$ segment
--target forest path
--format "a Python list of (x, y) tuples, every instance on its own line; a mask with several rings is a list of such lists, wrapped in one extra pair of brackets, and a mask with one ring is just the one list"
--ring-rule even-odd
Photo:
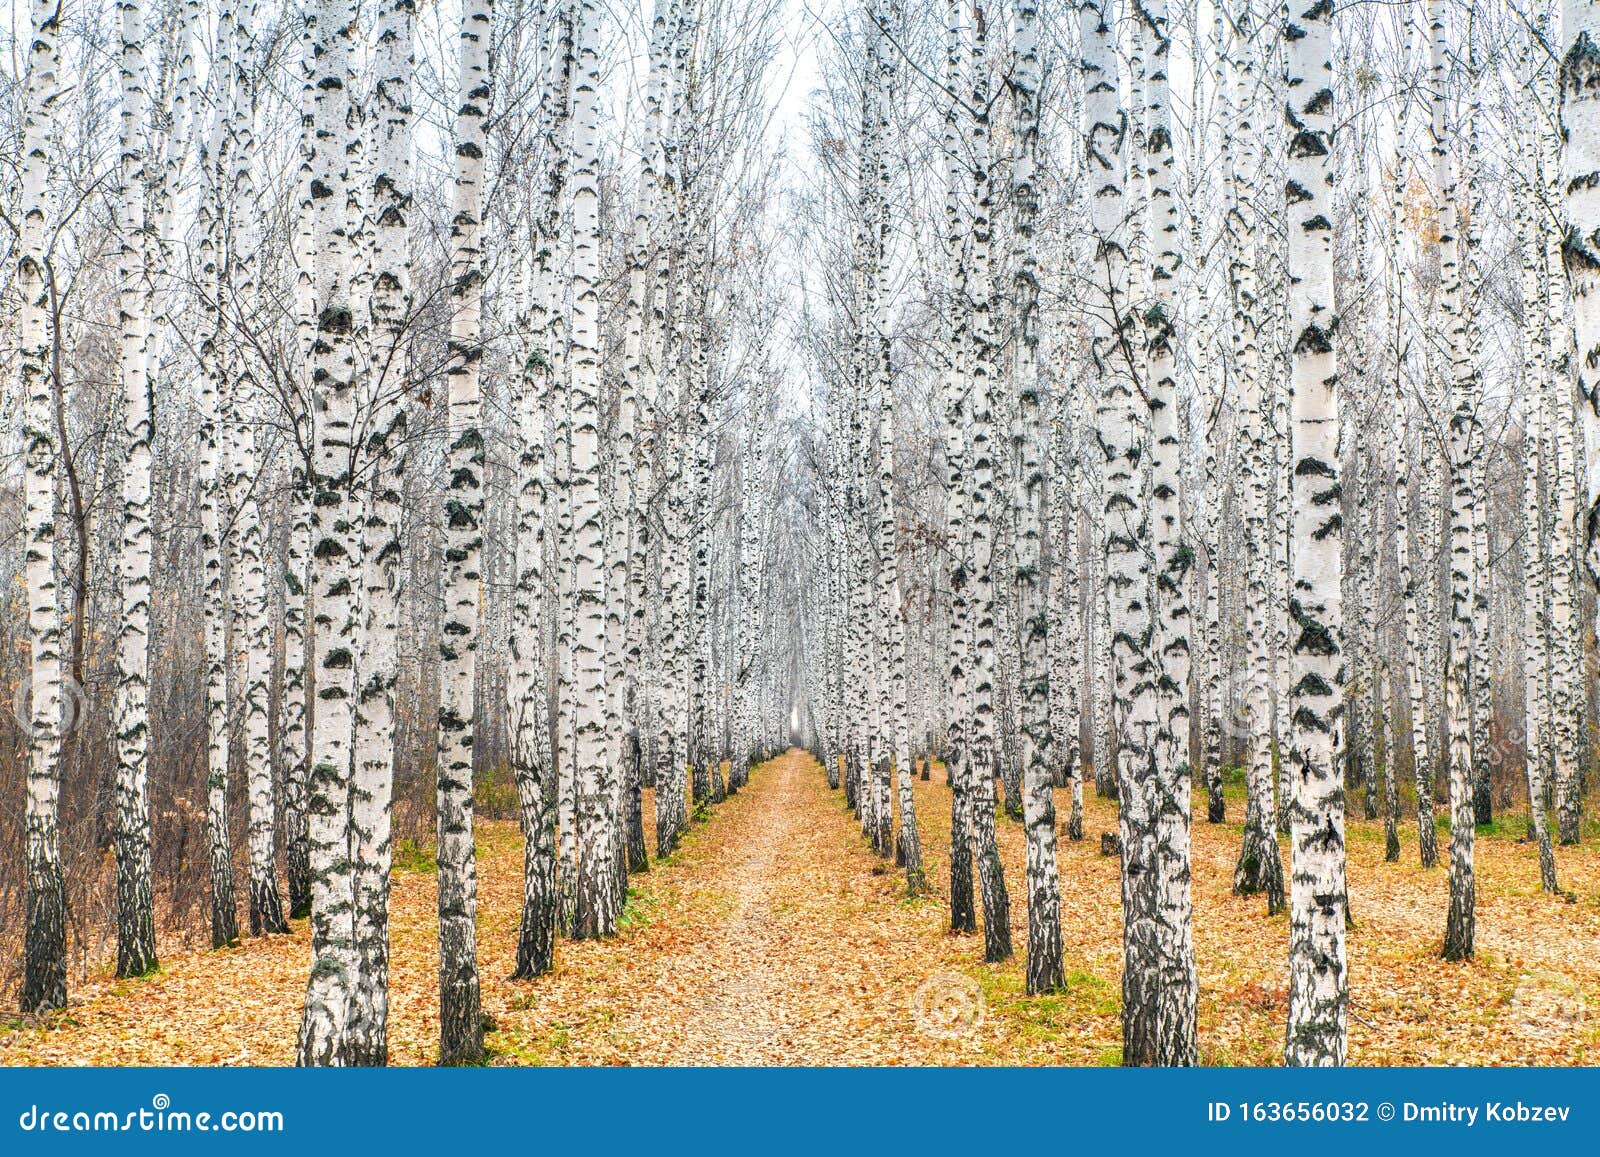
[[(749, 786), (689, 828), (677, 853), (634, 878), (619, 935), (607, 941), (559, 942), (554, 971), (531, 982), (510, 982), (522, 896), (522, 841), (514, 821), (480, 821), (477, 831), (482, 994), (491, 1064), (1097, 1064), (1118, 1060), (1121, 939), (1117, 859), (1099, 855), (1099, 834), (1116, 829), (1115, 804), (1088, 793), (1084, 841), (1059, 843), (1066, 992), (1026, 997), (1023, 827), (1002, 819), (996, 829), (1010, 891), (1013, 960), (984, 966), (981, 939), (946, 931), (950, 796), (941, 771), (913, 784), (930, 893), (909, 898), (903, 873), (871, 853), (855, 819), (812, 756), (792, 750), (754, 769)], [(1573, 903), (1539, 894), (1535, 849), (1498, 833), (1478, 839), (1478, 959), (1461, 965), (1438, 960), (1449, 880), (1444, 870), (1417, 867), (1414, 827), (1402, 827), (1402, 862), (1384, 864), (1381, 825), (1350, 818), (1352, 1062), (1390, 1064), (1594, 1062), (1600, 1055), (1600, 845), (1558, 849), (1558, 865)], [(292, 933), (213, 952), (163, 936), (161, 972), (135, 982), (75, 974), (68, 1008), (42, 1025), (0, 1019), (0, 1064), (290, 1064), (310, 957), (304, 920)], [(1282, 1049), (1288, 921), (1264, 917), (1262, 901), (1230, 894), (1243, 810), (1242, 789), (1229, 786), (1229, 823), (1193, 825), (1195, 929), (1202, 1062), (1276, 1064)], [(436, 880), (425, 853), (408, 855), (392, 878), (390, 1063), (431, 1064), (437, 1054)], [(1063, 789), (1055, 801), (1063, 822), (1071, 800)], [(1520, 831), (1521, 816), (1501, 818), (1500, 828)], [(647, 842), (654, 802), (646, 792)]]
[[(902, 877), (871, 855), (815, 758), (792, 750), (755, 769), (749, 786), (692, 829), (678, 853), (636, 881), (627, 931), (617, 942), (563, 945), (563, 961), (530, 1008), (505, 1008), (492, 1041), (508, 1059), (689, 1065), (933, 1063), (952, 1060), (951, 1049), (981, 1003), (977, 984), (941, 961), (944, 909), (936, 899), (906, 900)], [(942, 1001), (955, 1031), (926, 1006)]]

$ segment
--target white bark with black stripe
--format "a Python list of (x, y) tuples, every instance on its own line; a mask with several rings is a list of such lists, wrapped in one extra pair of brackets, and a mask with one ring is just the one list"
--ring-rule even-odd
[(1333, 297), (1332, 196), (1333, 82), (1331, 56), (1333, 6), (1330, 0), (1293, 0), (1286, 20), (1289, 101), (1286, 105), (1289, 315), (1292, 358), (1292, 560), (1290, 682), (1292, 705), (1289, 753), (1293, 791), (1289, 806), (1292, 846), (1290, 891), (1289, 1008), (1285, 1062), (1294, 1065), (1338, 1065), (1345, 1060), (1349, 990), (1344, 938), (1348, 916), (1344, 832), (1344, 799), (1338, 753), (1343, 675), (1342, 639), (1339, 411), (1335, 350), (1337, 322)]

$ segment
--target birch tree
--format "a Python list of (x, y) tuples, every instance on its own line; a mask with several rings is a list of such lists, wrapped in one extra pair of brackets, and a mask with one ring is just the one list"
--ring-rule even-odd
[(117, 976), (141, 976), (157, 966), (152, 889), (147, 761), (149, 727), (148, 698), (151, 547), (150, 532), (150, 393), (147, 378), (151, 255), (146, 252), (149, 74), (145, 54), (146, 22), (141, 0), (119, 0), (121, 117), (118, 225), (122, 236), (119, 251), (119, 357), (126, 447), (123, 474), (123, 529), (121, 551), (122, 614), (118, 634), (118, 680), (115, 729), (117, 741)]
[(1430, 130), (1433, 153), (1440, 275), (1439, 295), (1449, 357), (1450, 408), (1447, 462), (1450, 476), (1449, 534), (1450, 624), (1445, 677), (1451, 815), (1450, 902), (1444, 950), (1447, 959), (1468, 959), (1473, 955), (1474, 901), (1473, 850), (1476, 823), (1472, 808), (1470, 661), (1476, 627), (1472, 615), (1473, 568), (1472, 535), (1473, 502), (1472, 475), (1477, 447), (1472, 371), (1461, 299), (1459, 240), (1457, 236), (1457, 170), (1450, 152), (1446, 108), (1446, 59), (1450, 51), (1442, 0), (1429, 0), (1432, 115)]
[(950, 920), (952, 932), (976, 932), (972, 852), (972, 798), (968, 687), (970, 598), (968, 588), (967, 426), (969, 415), (966, 382), (968, 342), (966, 309), (966, 213), (962, 195), (964, 172), (960, 162), (961, 136), (958, 124), (965, 84), (965, 10), (960, 0), (949, 0), (945, 7), (945, 56), (942, 145), (944, 168), (944, 256), (947, 277), (944, 328), (946, 365), (943, 392), (944, 415), (945, 521), (950, 558), (950, 607), (951, 635), (948, 694), (952, 713), (946, 736), (946, 768), (951, 789)]
[(29, 652), (28, 749), (25, 827), (26, 885), (25, 963), (19, 1004), (26, 1014), (54, 1009), (66, 1005), (66, 896), (61, 863), (59, 817), (62, 702), (61, 637), (55, 574), (54, 482), (58, 451), (51, 405), (51, 336), (49, 332), (49, 277), (51, 137), (59, 87), (60, 8), (50, 0), (36, 0), (30, 7), (30, 44), (23, 100), (22, 168), (17, 273), (19, 394), (23, 402), (25, 452), (24, 529)]
[(1012, 165), (1013, 250), (1015, 327), (1012, 372), (1015, 407), (1013, 414), (1013, 524), (1017, 539), (1014, 582), (1022, 635), (1021, 700), (1025, 822), (1027, 831), (1028, 957), (1027, 988), (1030, 993), (1050, 992), (1063, 985), (1056, 825), (1051, 754), (1047, 589), (1042, 542), (1046, 529), (1045, 494), (1047, 433), (1039, 396), (1037, 258), (1033, 250), (1038, 193), (1035, 187), (1038, 148), (1040, 71), (1037, 6), (1030, 0), (1022, 0), (1015, 6), (1012, 36), (1015, 59), (1010, 85), (1016, 105), (1016, 153)]
[(1236, 155), (1230, 171), (1231, 194), (1228, 217), (1230, 277), (1233, 297), (1232, 344), (1238, 379), (1243, 497), (1245, 513), (1245, 623), (1247, 655), (1242, 720), (1247, 732), (1246, 774), (1248, 795), (1243, 839), (1234, 875), (1234, 890), (1241, 894), (1265, 893), (1269, 916), (1281, 911), (1285, 903), (1283, 871), (1274, 829), (1270, 703), (1271, 682), (1267, 622), (1269, 573), (1267, 487), (1268, 457), (1263, 427), (1255, 218), (1257, 201), (1255, 120), (1254, 15), (1250, 0), (1242, 0), (1233, 10), (1229, 60), (1233, 70)]
[(232, 53), (226, 59), (235, 71), (225, 145), (228, 162), (226, 205), (236, 210), (227, 212), (226, 302), (237, 317), (223, 353), (223, 376), (219, 388), (223, 436), (224, 473), (235, 530), (229, 537), (230, 566), (244, 614), (241, 624), (247, 643), (242, 685), (244, 717), (244, 761), (248, 794), (249, 921), (252, 934), (288, 932), (277, 888), (274, 855), (276, 839), (268, 717), (271, 640), (260, 493), (255, 486), (260, 465), (255, 434), (258, 388), (254, 353), (243, 333), (243, 310), (256, 304), (259, 236), (255, 203), (256, 48), (254, 39), (255, 3), (247, 0), (235, 12)]
[(1345, 943), (1348, 908), (1345, 861), (1343, 792), (1338, 754), (1343, 685), (1339, 461), (1339, 397), (1336, 370), (1332, 243), (1333, 144), (1332, 4), (1297, 0), (1289, 9), (1286, 27), (1289, 102), (1285, 107), (1288, 148), (1286, 199), (1288, 204), (1290, 332), (1292, 336), (1293, 504), (1291, 691), (1294, 696), (1290, 759), (1294, 790), (1290, 805), (1293, 856), (1290, 892), (1289, 1005), (1285, 1063), (1295, 1065), (1339, 1065), (1345, 1060), (1349, 996)]
[(994, 175), (991, 168), (990, 84), (986, 15), (978, 8), (969, 42), (972, 122), (971, 137), (971, 272), (968, 284), (971, 303), (971, 363), (970, 488), (974, 662), (971, 725), (973, 812), (973, 852), (984, 910), (985, 960), (991, 964), (1012, 955), (1009, 924), (1009, 901), (995, 835), (995, 782), (998, 745), (995, 731), (996, 603), (993, 573), (995, 484), (992, 428), (997, 346), (993, 317), (991, 255), (994, 233)]
[[(1600, 11), (1581, 0), (1563, 0), (1562, 47), (1560, 75), (1560, 116), (1565, 132), (1561, 171), (1563, 187), (1562, 258), (1571, 292), (1572, 328), (1576, 337), (1578, 391), (1582, 399), (1584, 441), (1590, 452), (1586, 480), (1584, 522), (1584, 558), (1594, 582), (1600, 586), (1600, 455), (1592, 452), (1600, 443), (1600, 393), (1595, 378), (1600, 346), (1600, 82)], [(1563, 813), (1562, 843), (1567, 843), (1567, 821)]]
[(482, 341), (481, 320), (483, 277), (481, 243), (486, 121), (491, 93), (489, 46), (492, 12), (491, 0), (472, 0), (462, 6), (459, 39), (459, 95), (455, 118), (456, 158), (451, 243), (448, 487), (445, 503), (446, 539), (443, 584), (446, 605), (440, 642), (441, 692), (439, 715), (438, 799), (440, 1058), (444, 1064), (475, 1063), (483, 1051), (476, 938), (476, 863), (473, 839), (473, 752), (477, 664), (480, 618), (484, 442), (480, 425)]
[(313, 117), (316, 146), (311, 192), (315, 225), (314, 285), (317, 323), (312, 381), (315, 438), (312, 467), (312, 585), (315, 609), (313, 630), (317, 712), (309, 778), (309, 847), (312, 876), (312, 964), (298, 1042), (297, 1063), (308, 1066), (333, 1065), (342, 1061), (349, 999), (358, 977), (353, 918), (354, 887), (349, 850), (356, 617), (359, 499), (353, 487), (358, 369), (351, 284), (354, 261), (348, 216), (352, 106), (348, 84), (355, 19), (348, 0), (320, 0), (307, 9), (316, 93)]
[(605, 585), (598, 466), (599, 447), (598, 212), (597, 101), (600, 69), (598, 9), (592, 0), (581, 0), (578, 7), (573, 103), (572, 229), (573, 237), (570, 410), (571, 472), (563, 497), (570, 503), (574, 528), (572, 665), (576, 709), (574, 763), (578, 801), (577, 891), (574, 930), (579, 937), (609, 936), (615, 932), (615, 894), (609, 877), (614, 815), (603, 804), (611, 796), (613, 768), (604, 741), (604, 625)]
[(394, 726), (403, 543), (401, 529), (408, 428), (408, 353), (404, 339), (412, 306), (412, 278), (408, 225), (412, 205), (410, 92), (416, 12), (412, 0), (394, 0), (378, 11), (370, 116), (376, 122), (377, 140), (365, 203), (370, 239), (372, 334), (369, 361), (373, 377), (363, 452), (362, 587), (365, 605), (355, 721), (355, 746), (351, 804), (351, 853), (354, 864), (354, 931), (361, 976), (352, 997), (345, 1058), (348, 1064), (383, 1065), (387, 1058), (389, 880), (391, 864)]
[[(223, 261), (222, 152), (233, 72), (219, 60), (210, 83), (213, 119), (198, 148), (202, 185), (197, 213), (198, 282), (202, 298), (211, 304), (214, 312), (199, 341), (199, 443), (197, 462), (203, 579), (203, 641), (205, 656), (205, 730), (207, 738), (207, 824), (212, 948), (233, 944), (239, 935), (229, 816), (230, 749), (223, 530), (220, 403), (221, 351), (223, 340), (221, 265)], [(231, 7), (224, 6), (219, 13), (219, 54), (231, 50)]]
[(1190, 618), (1186, 595), (1188, 570), (1195, 553), (1183, 538), (1180, 486), (1180, 431), (1176, 382), (1175, 289), (1178, 272), (1178, 218), (1173, 185), (1174, 149), (1169, 101), (1170, 34), (1165, 0), (1148, 0), (1140, 9), (1149, 50), (1144, 161), (1147, 167), (1149, 230), (1153, 251), (1149, 274), (1152, 300), (1143, 305), (1145, 379), (1142, 390), (1149, 409), (1149, 515), (1155, 564), (1153, 636), (1157, 712), (1150, 763), (1136, 772), (1145, 781), (1132, 787), (1149, 802), (1146, 860), (1140, 864), (1124, 846), (1125, 872), (1144, 872), (1134, 885), (1150, 890), (1142, 899), (1152, 941), (1139, 951), (1151, 973), (1142, 979), (1137, 1001), (1124, 1003), (1124, 1064), (1194, 1064), (1198, 985), (1193, 954), (1190, 879), (1190, 793), (1189, 736)]

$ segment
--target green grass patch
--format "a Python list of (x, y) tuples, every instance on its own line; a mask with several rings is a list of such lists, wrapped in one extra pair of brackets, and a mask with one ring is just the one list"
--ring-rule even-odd
[(637, 888), (629, 888), (623, 910), (618, 919), (619, 929), (631, 929), (647, 926), (653, 921), (655, 912), (661, 901), (649, 891)]
[(485, 1040), (486, 1063), (545, 1067), (562, 1065), (572, 1046), (571, 1032), (567, 1025), (557, 1024), (538, 1032), (527, 1032), (518, 1028), (499, 1029), (487, 1035)]
[[(1067, 974), (1064, 987), (1055, 992), (1031, 996), (1026, 993), (1025, 970), (1017, 967), (980, 967), (968, 973), (980, 984), (988, 1018), (1004, 1022), (1007, 1035), (1020, 1035), (1036, 1042), (1074, 1042), (1082, 1038), (1086, 1022), (1115, 1021), (1121, 1010), (1120, 991), (1111, 982), (1087, 972), (1076, 970)], [(1116, 1035), (1115, 1025), (1106, 1025), (1108, 1035)]]
[(36, 1031), (41, 1034), (51, 1030), (81, 1027), (81, 1022), (66, 1009), (54, 1009), (42, 1013), (28, 1014), (10, 1014), (0, 1017), (0, 1032)]
[(515, 819), (519, 811), (519, 801), (514, 776), (508, 764), (486, 769), (475, 777), (473, 785), (473, 806), (476, 815), (488, 819)]
[(1382, 820), (1368, 821), (1359, 818), (1354, 822), (1347, 824), (1347, 839), (1359, 843), (1365, 844), (1382, 842), (1385, 838), (1385, 834)]
[(429, 874), (437, 874), (438, 868), (434, 845), (421, 843), (410, 838), (403, 838), (396, 843), (393, 856), (393, 867), (395, 871)]

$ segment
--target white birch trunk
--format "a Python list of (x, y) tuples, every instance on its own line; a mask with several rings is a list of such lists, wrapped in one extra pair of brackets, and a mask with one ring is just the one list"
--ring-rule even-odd
[(967, 467), (969, 316), (966, 297), (967, 218), (961, 190), (965, 175), (960, 158), (963, 143), (957, 117), (965, 86), (965, 8), (960, 0), (947, 0), (943, 108), (945, 285), (944, 330), (947, 363), (943, 388), (944, 509), (950, 565), (950, 641), (948, 663), (948, 719), (945, 758), (947, 778), (951, 788), (950, 927), (956, 933), (976, 932), (971, 832), (972, 790), (968, 686), (969, 593)]
[(244, 764), (248, 797), (249, 926), (253, 935), (288, 932), (275, 877), (275, 817), (268, 721), (268, 686), (272, 661), (270, 612), (266, 582), (256, 436), (257, 381), (251, 340), (242, 333), (246, 310), (255, 308), (259, 216), (256, 207), (254, 118), (256, 99), (253, 25), (256, 14), (255, 0), (245, 0), (235, 12), (231, 64), (235, 71), (227, 131), (227, 193), (223, 199), (227, 228), (227, 304), (234, 333), (224, 352), (221, 403), (229, 495), (236, 530), (231, 539), (234, 583), (243, 612), (241, 623), (245, 653), (241, 684), (244, 725)]
[(117, 976), (141, 976), (157, 966), (152, 893), (147, 758), (149, 733), (148, 694), (151, 567), (150, 502), (151, 480), (151, 416), (148, 364), (151, 254), (146, 251), (149, 82), (144, 46), (146, 27), (142, 0), (119, 0), (120, 40), (121, 132), (117, 223), (121, 238), (118, 261), (120, 335), (117, 355), (124, 403), (123, 525), (119, 564), (123, 608), (118, 630), (115, 718), (116, 755)]
[(1269, 632), (1271, 555), (1268, 504), (1270, 462), (1263, 412), (1256, 236), (1258, 145), (1256, 139), (1255, 25), (1250, 0), (1240, 0), (1234, 14), (1230, 56), (1233, 74), (1236, 155), (1233, 162), (1228, 223), (1233, 309), (1232, 341), (1237, 375), (1241, 454), (1240, 501), (1244, 514), (1244, 613), (1245, 649), (1243, 686), (1234, 686), (1234, 715), (1243, 731), (1248, 796), (1243, 837), (1234, 875), (1234, 891), (1240, 895), (1265, 894), (1269, 917), (1282, 909), (1285, 902), (1283, 870), (1274, 828), (1271, 698), (1272, 678)]
[(27, 783), (24, 829), (26, 866), (24, 971), (19, 1004), (26, 1014), (66, 1005), (66, 895), (62, 871), (58, 819), (62, 725), (61, 635), (55, 572), (54, 480), (58, 450), (52, 408), (47, 251), (50, 234), (49, 183), (55, 102), (59, 92), (60, 8), (53, 0), (34, 0), (30, 7), (30, 42), (23, 100), (20, 220), (16, 285), (20, 308), (17, 323), (19, 388), (23, 406), (25, 457), (23, 532), (30, 664), (29, 681)]
[(1349, 995), (1344, 936), (1348, 918), (1342, 782), (1338, 752), (1343, 674), (1342, 650), (1339, 401), (1336, 373), (1332, 237), (1333, 166), (1332, 5), (1324, 0), (1293, 0), (1286, 28), (1290, 101), (1286, 104), (1289, 304), (1292, 359), (1293, 484), (1290, 685), (1293, 699), (1290, 741), (1292, 871), (1290, 888), (1289, 1007), (1285, 1062), (1292, 1065), (1339, 1065), (1345, 1060)]
[(1142, 772), (1150, 781), (1139, 788), (1150, 800), (1150, 856), (1143, 881), (1151, 939), (1138, 1004), (1124, 1007), (1124, 1064), (1191, 1065), (1197, 1061), (1196, 1028), (1198, 985), (1192, 942), (1192, 903), (1189, 889), (1191, 768), (1189, 760), (1190, 616), (1186, 594), (1193, 550), (1184, 539), (1180, 482), (1182, 443), (1176, 385), (1175, 291), (1180, 262), (1178, 213), (1173, 190), (1174, 153), (1169, 98), (1170, 37), (1165, 0), (1147, 0), (1139, 9), (1148, 35), (1147, 134), (1144, 152), (1148, 193), (1151, 295), (1143, 307), (1145, 365), (1144, 398), (1149, 411), (1150, 526), (1155, 569), (1154, 652), (1151, 656), (1158, 675), (1154, 758)]
[(312, 193), (316, 227), (314, 281), (317, 323), (313, 377), (315, 432), (312, 469), (312, 596), (315, 600), (313, 659), (317, 712), (308, 783), (309, 847), (312, 876), (312, 964), (298, 1042), (297, 1063), (306, 1066), (342, 1064), (349, 996), (359, 977), (353, 925), (354, 889), (349, 847), (355, 647), (359, 504), (353, 487), (358, 370), (351, 285), (355, 255), (351, 250), (349, 217), (350, 84), (354, 14), (349, 0), (320, 0), (307, 10), (314, 61), (316, 154)]
[[(1592, 580), (1600, 586), (1600, 9), (1582, 0), (1563, 0), (1563, 47), (1560, 75), (1560, 107), (1565, 145), (1561, 166), (1562, 210), (1561, 253), (1571, 296), (1571, 324), (1578, 354), (1575, 369), (1579, 394), (1586, 467), (1582, 532), (1584, 560)], [(1574, 772), (1564, 778), (1558, 774), (1561, 843), (1576, 843), (1579, 837), (1580, 801)], [(1564, 555), (1552, 548), (1558, 572), (1566, 566)], [(1558, 439), (1563, 416), (1557, 409)], [(1569, 659), (1566, 665), (1570, 670), (1577, 665)]]
[(373, 379), (363, 458), (362, 583), (364, 627), (355, 721), (355, 753), (350, 842), (354, 864), (355, 936), (362, 971), (352, 998), (345, 1059), (351, 1065), (383, 1065), (387, 1059), (389, 877), (392, 859), (391, 817), (395, 755), (395, 686), (399, 664), (399, 618), (403, 554), (401, 531), (408, 411), (408, 349), (403, 338), (412, 313), (408, 218), (412, 205), (410, 92), (416, 12), (412, 0), (391, 0), (378, 12), (371, 112), (377, 137), (366, 203), (370, 235), (372, 337), (369, 360)]
[(224, 6), (219, 13), (219, 61), (214, 64), (210, 95), (214, 108), (212, 124), (201, 140), (199, 153), (202, 187), (197, 213), (198, 239), (197, 279), (202, 297), (213, 310), (199, 343), (199, 444), (197, 458), (201, 536), (207, 754), (207, 816), (212, 943), (213, 949), (236, 942), (238, 929), (229, 809), (230, 741), (227, 677), (226, 584), (224, 571), (220, 405), (223, 330), (221, 266), (223, 259), (222, 187), (224, 178), (223, 149), (232, 72), (221, 53), (231, 53), (232, 6)]
[[(1398, 113), (1395, 128), (1397, 140), (1390, 220), (1388, 296), (1392, 373), (1390, 401), (1400, 420), (1390, 425), (1394, 504), (1396, 509), (1395, 540), (1397, 571), (1404, 608), (1404, 691), (1409, 707), (1411, 744), (1416, 790), (1420, 865), (1429, 869), (1438, 859), (1432, 808), (1431, 744), (1427, 724), (1425, 673), (1428, 669), (1422, 618), (1425, 588), (1429, 585), (1426, 573), (1414, 574), (1411, 561), (1414, 524), (1419, 545), (1424, 544), (1420, 519), (1413, 521), (1411, 508), (1410, 432), (1405, 418), (1408, 408), (1405, 380), (1409, 338), (1405, 297), (1405, 259), (1402, 250), (1408, 170), (1404, 149), (1410, 101), (1404, 101)], [(1409, 57), (1415, 26), (1408, 7), (1402, 16), (1405, 53)]]
[[(1522, 336), (1524, 399), (1523, 557), (1525, 584), (1523, 596), (1524, 718), (1523, 752), (1530, 811), (1529, 827), (1537, 844), (1542, 889), (1553, 894), (1559, 890), (1545, 804), (1544, 751), (1549, 707), (1546, 680), (1550, 652), (1547, 621), (1548, 570), (1543, 550), (1541, 484), (1546, 476), (1542, 451), (1544, 370), (1541, 348), (1543, 340), (1540, 283), (1543, 248), (1532, 184), (1522, 190), (1517, 236), (1522, 262), (1521, 285), (1525, 315)], [(1523, 133), (1523, 155), (1532, 152)]]
[(972, 112), (970, 217), (972, 242), (969, 294), (972, 304), (971, 424), (970, 431), (973, 634), (974, 646), (971, 725), (974, 855), (984, 911), (985, 962), (994, 963), (1012, 955), (1009, 922), (1009, 902), (995, 832), (995, 779), (999, 754), (996, 732), (996, 598), (994, 577), (996, 487), (993, 430), (997, 343), (994, 331), (991, 257), (993, 241), (994, 176), (991, 165), (990, 67), (987, 55), (987, 17), (981, 4), (976, 7), (970, 41), (970, 105)]
[(574, 686), (574, 768), (578, 834), (574, 934), (581, 938), (613, 935), (616, 925), (615, 892), (611, 883), (613, 834), (615, 825), (612, 754), (605, 744), (605, 622), (606, 584), (599, 470), (599, 311), (598, 158), (599, 12), (594, 0), (579, 0), (572, 116), (572, 163), (573, 299), (569, 388), (571, 473), (565, 493), (571, 503), (573, 531), (572, 666)]
[(1450, 52), (1442, 0), (1429, 0), (1432, 106), (1430, 125), (1437, 211), (1440, 276), (1438, 292), (1449, 359), (1449, 408), (1447, 465), (1449, 470), (1448, 547), (1450, 613), (1445, 672), (1446, 717), (1451, 816), (1450, 901), (1444, 950), (1446, 959), (1469, 959), (1473, 956), (1475, 891), (1473, 868), (1472, 755), (1470, 666), (1475, 628), (1473, 619), (1472, 480), (1476, 450), (1473, 372), (1468, 356), (1466, 324), (1461, 302), (1461, 271), (1457, 205), (1457, 167), (1450, 152), (1446, 106), (1446, 59)]
[(516, 511), (516, 579), (510, 639), (511, 663), (507, 691), (511, 739), (511, 760), (519, 795), (524, 841), (524, 898), (513, 979), (533, 979), (552, 968), (559, 910), (556, 845), (556, 789), (549, 728), (549, 657), (544, 646), (548, 591), (544, 565), (546, 520), (549, 512), (543, 404), (551, 389), (549, 352), (539, 344), (546, 332), (542, 315), (548, 310), (548, 254), (533, 256), (524, 292), (532, 296), (519, 331), (527, 333), (530, 346), (522, 359), (513, 402), (519, 451)]
[(439, 718), (438, 798), (440, 1057), (443, 1064), (475, 1063), (483, 1050), (476, 942), (476, 864), (473, 837), (473, 747), (480, 620), (484, 444), (480, 422), (481, 396), (483, 260), (481, 246), (485, 169), (485, 121), (490, 110), (489, 46), (492, 11), (491, 0), (470, 0), (462, 6), (459, 39), (459, 97), (455, 125), (455, 173), (451, 245), (451, 306), (448, 435), (442, 630), (440, 642), (441, 686)]
[(293, 310), (299, 373), (296, 390), (290, 398), (292, 438), (288, 439), (290, 523), (284, 567), (284, 640), (282, 710), (279, 728), (284, 785), (284, 809), (290, 914), (294, 918), (310, 916), (312, 903), (308, 821), (309, 740), (315, 714), (307, 666), (310, 631), (311, 472), (312, 428), (310, 407), (314, 386), (316, 307), (314, 272), (316, 222), (311, 188), (316, 156), (315, 93), (311, 20), (302, 25), (299, 162), (295, 182), (297, 200), (292, 248), (295, 271)]
[(1037, 6), (1034, 0), (1020, 0), (1014, 9), (1012, 90), (1016, 104), (1016, 154), (1012, 161), (1013, 250), (1015, 329), (1012, 370), (1015, 401), (1012, 438), (1016, 457), (1013, 476), (1013, 531), (1016, 536), (1014, 589), (1021, 629), (1020, 702), (1028, 909), (1027, 992), (1051, 992), (1064, 985), (1050, 713), (1048, 581), (1043, 543), (1046, 536), (1045, 493), (1048, 470), (1047, 426), (1040, 402), (1038, 257), (1035, 251), (1035, 225), (1039, 200), (1038, 177), (1040, 67)]

